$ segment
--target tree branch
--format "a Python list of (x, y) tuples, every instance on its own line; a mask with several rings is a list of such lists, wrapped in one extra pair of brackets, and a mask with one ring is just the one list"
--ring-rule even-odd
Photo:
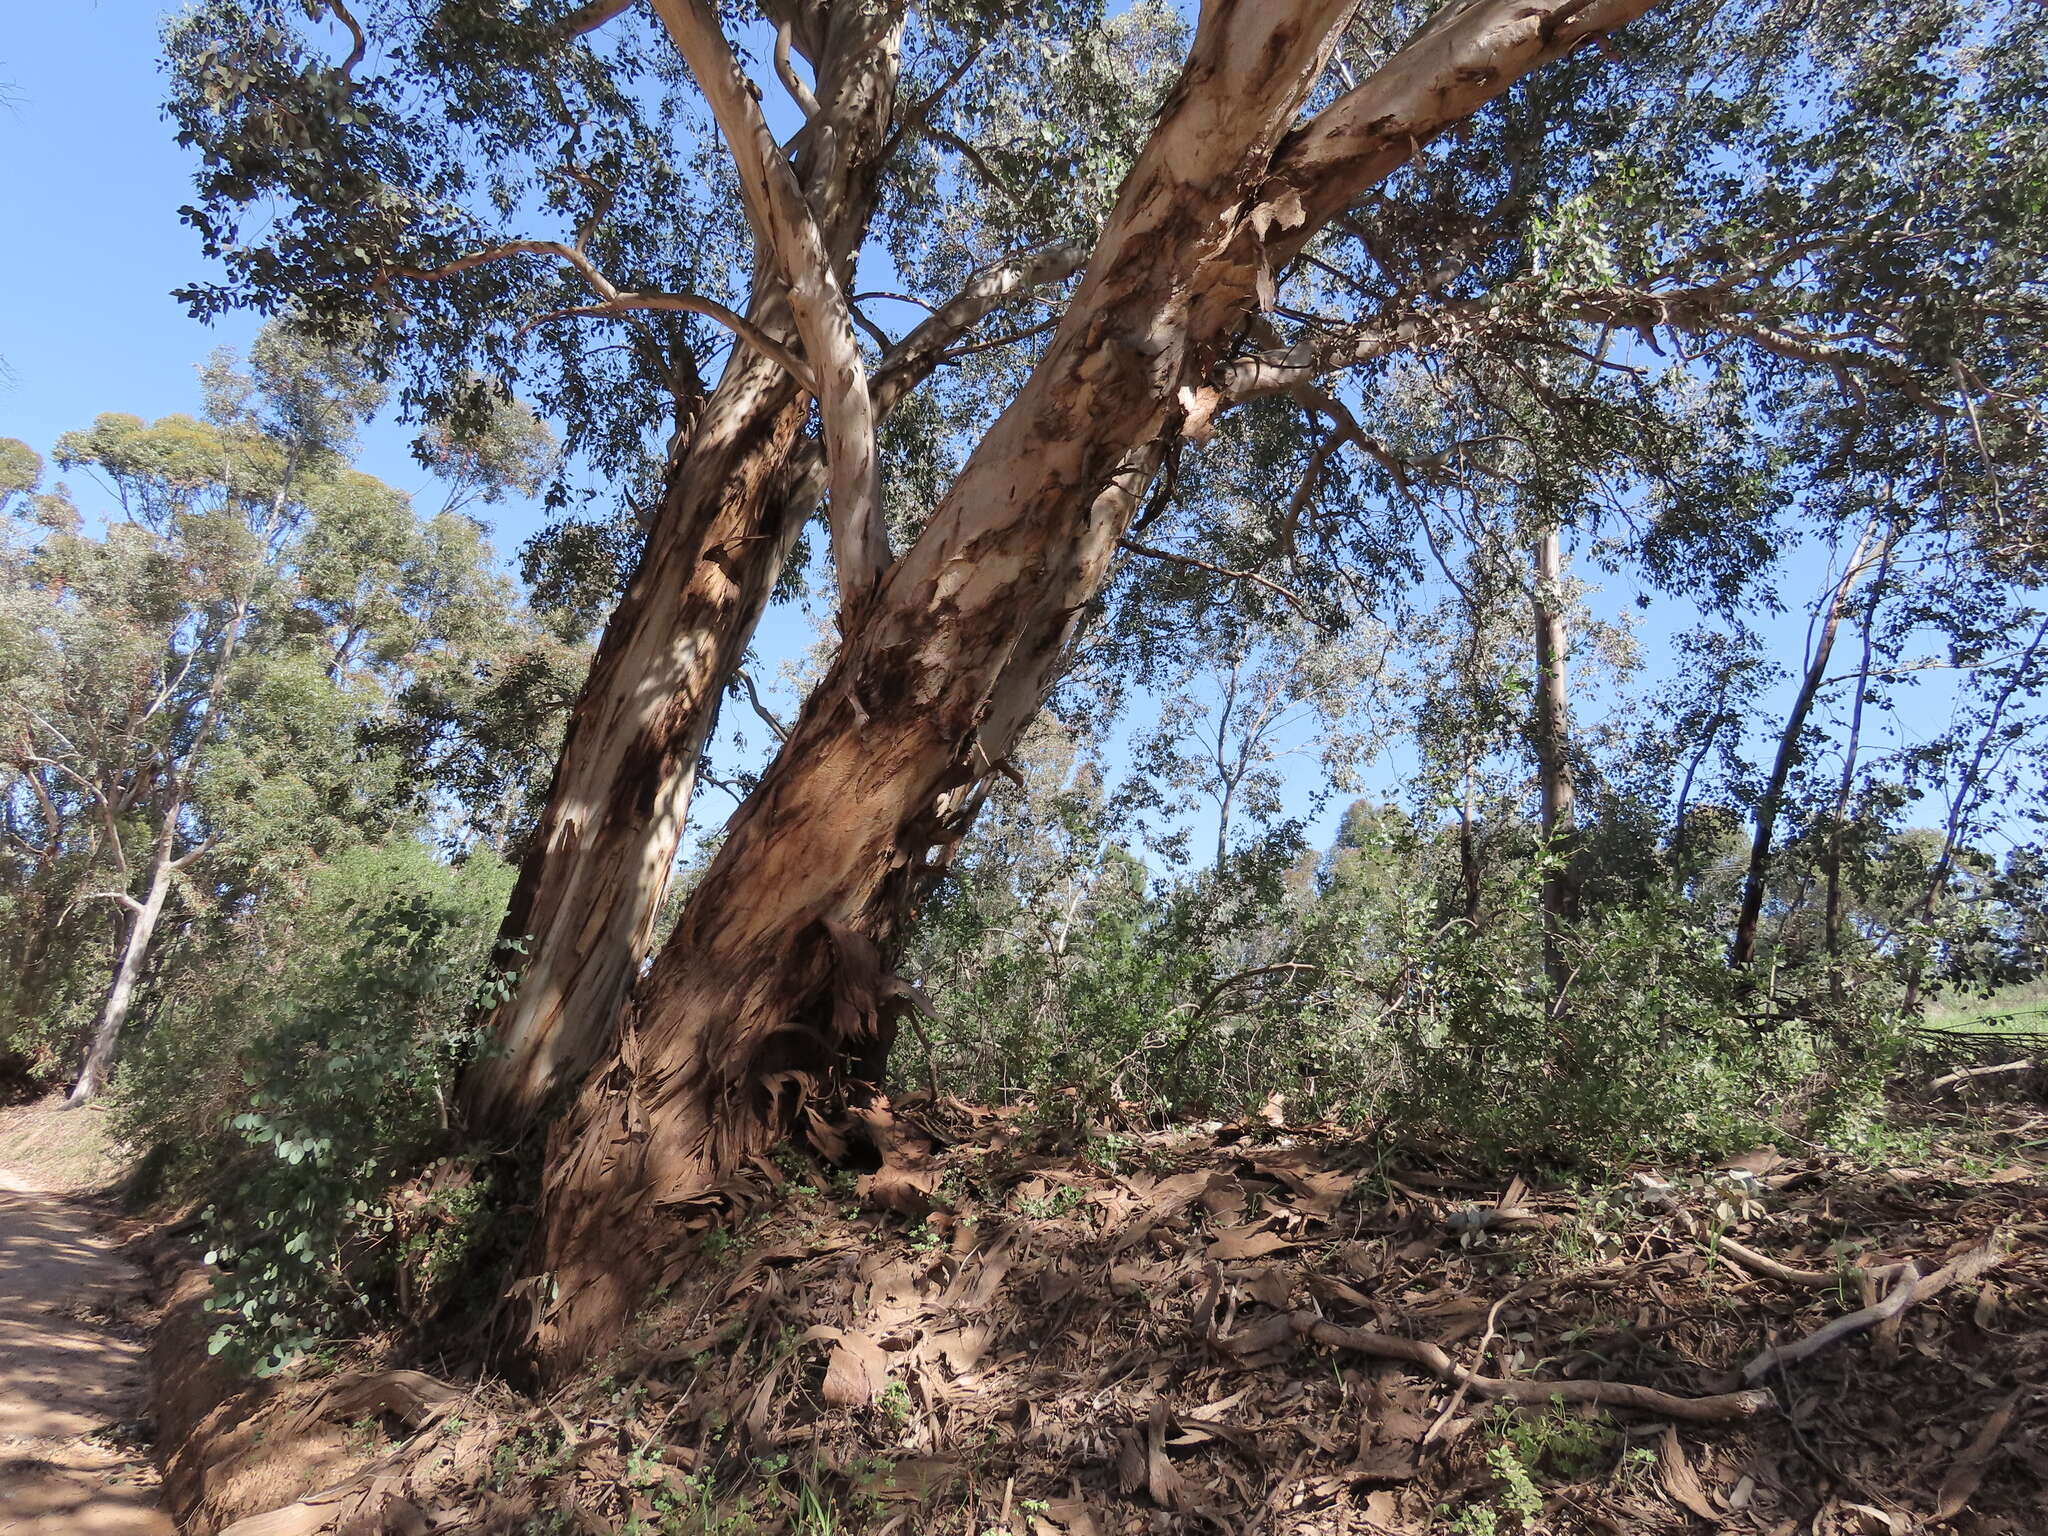
[(800, 358), (758, 326), (721, 303), (700, 295), (621, 292), (577, 246), (549, 240), (517, 240), (471, 253), (432, 269), (396, 267), (387, 269), (389, 275), (417, 280), (437, 280), (517, 255), (546, 255), (556, 257), (573, 267), (600, 299), (597, 305), (567, 307), (534, 317), (520, 327), (519, 336), (548, 320), (578, 315), (615, 315), (637, 310), (683, 311), (703, 315), (731, 331), (737, 337), (783, 367), (808, 390), (816, 394), (812, 372)]
[(819, 110), (819, 104), (815, 95), (796, 73), (791, 61), (792, 22), (786, 17), (778, 22), (773, 53), (773, 64), (779, 79), (807, 122), (816, 117)]
[(812, 366), (830, 477), (830, 528), (839, 588), (842, 630), (849, 633), (892, 558), (883, 522), (874, 434), (875, 415), (865, 365), (854, 342), (850, 306), (827, 247), (792, 168), (769, 129), (751, 85), (741, 71), (710, 0), (653, 0), (655, 9), (705, 97), (732, 153), (748, 217), (763, 257), (780, 268), (787, 283), (792, 317)]
[(1286, 587), (1256, 572), (1227, 567), (1191, 556), (1164, 550), (1125, 538), (1118, 540), (1118, 547), (1135, 554), (1200, 570), (1235, 580), (1247, 581), (1266, 588), (1280, 596), (1309, 622), (1320, 625), (1322, 621), (1301, 597)]
[(957, 295), (939, 307), (885, 356), (874, 376), (874, 403), (878, 415), (885, 414), (932, 372), (946, 353), (967, 331), (1018, 294), (1067, 279), (1085, 267), (1091, 251), (1075, 242), (1061, 242), (1021, 256), (1004, 258), (977, 271)]

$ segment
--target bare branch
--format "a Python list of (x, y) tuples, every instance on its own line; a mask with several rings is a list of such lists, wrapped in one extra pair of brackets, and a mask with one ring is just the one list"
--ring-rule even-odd
[(906, 111), (897, 127), (885, 143), (876, 163), (886, 165), (902, 142), (908, 137), (922, 131), (934, 109), (981, 56), (987, 45), (985, 40), (971, 49), (936, 88)]
[(1227, 567), (1191, 556), (1164, 550), (1127, 539), (1118, 540), (1118, 547), (1135, 554), (1204, 571), (1227, 578), (1250, 582), (1268, 589), (1283, 598), (1311, 623), (1320, 624), (1321, 620), (1301, 597), (1286, 587), (1256, 572)]
[(789, 727), (766, 707), (760, 698), (750, 672), (743, 668), (735, 674), (741, 684), (755, 713), (766, 723), (778, 742), (786, 742), (790, 734)]
[(74, 904), (95, 900), (110, 900), (131, 912), (140, 912), (143, 904), (127, 892), (109, 890), (81, 893), (75, 900)]
[(1077, 243), (1061, 242), (1018, 257), (1003, 259), (978, 270), (956, 296), (942, 305), (886, 355), (875, 374), (874, 392), (877, 414), (885, 414), (937, 366), (947, 352), (975, 324), (1022, 292), (1064, 280), (1085, 267), (1090, 251)]
[(778, 77), (807, 122), (817, 116), (820, 107), (815, 95), (796, 73), (791, 61), (792, 22), (785, 18), (777, 23), (773, 57), (773, 63)]
[(1536, 0), (1529, 3), (1496, 4), (1479, 2), (1444, 7), (1406, 42), (1393, 58), (1310, 120), (1289, 142), (1259, 194), (1271, 221), (1265, 254), (1276, 271), (1300, 253), (1311, 237), (1357, 196), (1419, 152), (1420, 147), (1500, 93), (1506, 84), (1571, 51), (1590, 36), (1611, 31), (1649, 10), (1655, 0)]
[(577, 246), (549, 240), (517, 240), (471, 253), (432, 269), (395, 267), (387, 269), (389, 275), (417, 280), (437, 280), (517, 255), (545, 255), (559, 258), (575, 270), (601, 299), (597, 305), (568, 307), (536, 316), (521, 327), (518, 335), (550, 320), (575, 315), (615, 315), (637, 310), (665, 310), (695, 313), (715, 321), (791, 373), (809, 391), (817, 393), (810, 368), (789, 349), (752, 322), (715, 300), (695, 294), (652, 294), (620, 291)]
[(339, 70), (344, 79), (351, 78), (355, 69), (360, 65), (367, 52), (367, 42), (364, 31), (343, 0), (326, 0), (326, 7), (351, 36), (353, 46)]
[(699, 85), (733, 156), (747, 213), (762, 255), (780, 268), (787, 283), (792, 318), (812, 366), (830, 477), (830, 526), (839, 586), (842, 628), (849, 632), (892, 558), (883, 521), (874, 433), (875, 416), (865, 365), (853, 338), (851, 311), (831, 255), (792, 168), (769, 128), (751, 86), (741, 71), (710, 0), (652, 0), (656, 11)]
[(218, 843), (218, 834), (209, 834), (203, 841), (182, 855), (170, 861), (168, 867), (173, 871), (183, 871), (211, 850)]
[(565, 18), (557, 28), (557, 35), (565, 40), (579, 36), (602, 26), (631, 8), (633, 0), (593, 0)]

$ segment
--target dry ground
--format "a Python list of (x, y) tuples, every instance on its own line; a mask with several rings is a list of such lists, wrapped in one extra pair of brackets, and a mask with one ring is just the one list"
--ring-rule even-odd
[(66, 1197), (110, 1168), (91, 1111), (62, 1115), (53, 1102), (6, 1111), (0, 1126), (0, 1536), (169, 1536), (174, 1527), (156, 1506), (156, 1479), (146, 1443), (146, 1385), (137, 1326), (143, 1281), (96, 1226), (90, 1212)]
[(1162, 1536), (1176, 1532), (1376, 1533), (1380, 1536), (1647, 1536), (1716, 1530), (1760, 1536), (1892, 1536), (1925, 1529), (1988, 1536), (2048, 1533), (2048, 1123), (2035, 1081), (2005, 1076), (2000, 1103), (1948, 1108), (1891, 1160), (1759, 1149), (1729, 1167), (1643, 1169), (1594, 1185), (1479, 1168), (1446, 1149), (1264, 1122), (1062, 1143), (1016, 1116), (947, 1103), (899, 1106), (888, 1167), (858, 1178), (794, 1160), (754, 1167), (726, 1216), (674, 1252), (667, 1288), (591, 1376), (542, 1401), (375, 1368), (297, 1383), (229, 1406), (188, 1448), (196, 1534), (254, 1512), (226, 1490), (247, 1456), (268, 1458), (272, 1499), (286, 1430), (327, 1449), (295, 1491), (314, 1496), (260, 1529), (754, 1536), (942, 1532), (949, 1536)]

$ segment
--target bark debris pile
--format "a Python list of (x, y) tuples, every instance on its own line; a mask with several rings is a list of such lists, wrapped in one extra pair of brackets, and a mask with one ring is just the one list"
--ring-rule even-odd
[(887, 1166), (858, 1177), (787, 1159), (751, 1163), (731, 1214), (671, 1255), (663, 1290), (596, 1371), (537, 1403), (376, 1372), (290, 1387), (267, 1409), (275, 1430), (341, 1417), (379, 1430), (346, 1476), (234, 1531), (239, 1536), (328, 1530), (803, 1533), (1448, 1532), (1903, 1532), (1933, 1525), (1978, 1536), (2020, 1536), (2048, 1522), (2048, 1249), (2048, 1117), (2010, 1109), (1992, 1158), (1940, 1155), (1881, 1170), (1760, 1150), (1721, 1170), (1650, 1172), (1599, 1190), (1489, 1176), (1440, 1148), (1265, 1122), (1164, 1134), (1102, 1134), (1065, 1147), (1015, 1113), (915, 1102), (897, 1109)]

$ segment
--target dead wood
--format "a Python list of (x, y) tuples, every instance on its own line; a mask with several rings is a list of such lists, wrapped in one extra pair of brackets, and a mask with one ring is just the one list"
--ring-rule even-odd
[(1724, 1236), (1708, 1247), (1709, 1254), (1725, 1256), (1750, 1271), (1792, 1285), (1809, 1288), (1826, 1289), (1837, 1287), (1849, 1278), (1867, 1278), (1873, 1281), (1881, 1281), (1895, 1276), (1906, 1266), (1902, 1263), (1874, 1267), (1854, 1266), (1832, 1271), (1805, 1270), (1784, 1264)]
[(1517, 1380), (1484, 1376), (1456, 1364), (1439, 1346), (1429, 1342), (1343, 1327), (1305, 1310), (1271, 1316), (1233, 1336), (1212, 1339), (1217, 1348), (1234, 1355), (1255, 1355), (1276, 1347), (1290, 1335), (1301, 1335), (1332, 1348), (1348, 1349), (1371, 1357), (1405, 1362), (1481, 1396), (1535, 1404), (1554, 1401), (1644, 1412), (1695, 1422), (1725, 1422), (1755, 1416), (1774, 1401), (1768, 1391), (1746, 1390), (1700, 1397), (1682, 1396), (1632, 1384), (1590, 1380)]
[(1960, 1085), (1973, 1079), (2009, 1073), (2035, 1070), (2039, 1064), (2032, 1057), (2004, 1063), (1959, 1069), (1934, 1079), (1929, 1085), (1930, 1090), (1937, 1092)]
[(1753, 1386), (1771, 1371), (1807, 1358), (1856, 1333), (1870, 1329), (1898, 1315), (1914, 1303), (1921, 1279), (1916, 1268), (1909, 1262), (1902, 1266), (1890, 1292), (1880, 1301), (1838, 1318), (1804, 1338), (1791, 1344), (1772, 1346), (1751, 1360), (1741, 1371), (1742, 1382)]

